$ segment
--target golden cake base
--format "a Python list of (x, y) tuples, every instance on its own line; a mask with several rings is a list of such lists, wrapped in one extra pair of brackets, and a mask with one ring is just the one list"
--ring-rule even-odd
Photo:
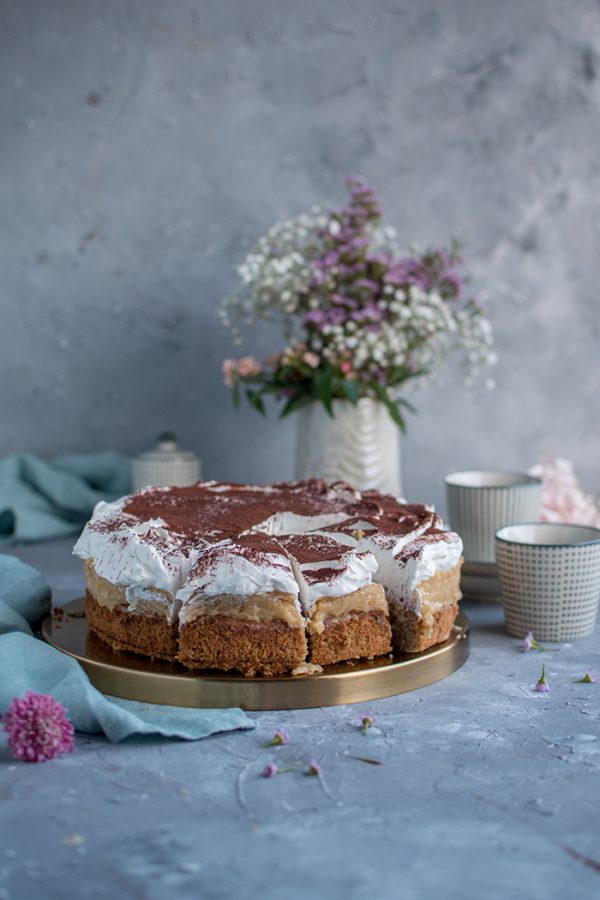
[(244, 678), (225, 673), (188, 670), (180, 665), (124, 652), (115, 651), (89, 631), (82, 599), (65, 606), (61, 617), (49, 615), (43, 622), (42, 635), (49, 644), (78, 660), (97, 689), (109, 695), (150, 703), (200, 708), (219, 707), (240, 707), (246, 710), (279, 710), (328, 706), (374, 700), (417, 689), (447, 677), (463, 665), (469, 654), (469, 623), (464, 613), (460, 612), (449, 640), (419, 654), (384, 657), (373, 660), (327, 666), (319, 675)]

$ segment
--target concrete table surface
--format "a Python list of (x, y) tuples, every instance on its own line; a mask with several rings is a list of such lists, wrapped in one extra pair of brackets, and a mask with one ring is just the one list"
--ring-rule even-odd
[[(234, 898), (260, 900), (287, 898), (395, 898), (539, 898), (545, 900), (599, 896), (600, 886), (600, 684), (576, 684), (588, 666), (600, 670), (597, 635), (552, 653), (520, 652), (519, 642), (503, 633), (501, 608), (493, 604), (465, 605), (472, 624), (472, 654), (466, 665), (447, 680), (412, 693), (364, 705), (291, 712), (250, 713), (257, 724), (255, 731), (230, 733), (193, 743), (142, 738), (115, 745), (98, 736), (78, 735), (75, 753), (40, 766), (13, 762), (4, 749), (0, 753), (0, 900), (94, 898)], [(59, 604), (82, 594), (81, 563), (70, 557), (70, 541), (15, 548), (12, 552), (43, 571)], [(300, 768), (267, 780), (258, 774), (270, 760)], [(286, 727), (292, 739), (287, 748), (263, 748), (278, 726)], [(378, 719), (366, 737), (358, 726), (360, 713), (371, 707)], [(547, 695), (532, 691), (544, 661), (551, 690)], [(319, 759), (323, 778), (308, 778), (302, 772), (311, 756)], [(380, 760), (379, 766), (355, 757)]]

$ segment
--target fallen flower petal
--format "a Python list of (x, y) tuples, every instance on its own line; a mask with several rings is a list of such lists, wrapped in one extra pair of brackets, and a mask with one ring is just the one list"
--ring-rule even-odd
[(527, 634), (523, 640), (522, 647), (522, 652), (527, 652), (533, 648), (535, 642), (531, 631), (527, 633)]
[(368, 729), (374, 725), (376, 721), (376, 716), (370, 711), (369, 711), (361, 717), (361, 724), (363, 732), (366, 736)]
[(262, 771), (261, 773), (261, 777), (269, 778), (288, 772), (293, 771), (297, 768), (296, 766), (280, 767), (273, 763), (268, 763)]
[(322, 774), (322, 770), (317, 760), (313, 758), (310, 762), (309, 767), (305, 775), (312, 776), (319, 776)]
[(288, 744), (290, 739), (288, 733), (282, 728), (276, 729), (276, 731), (272, 740), (264, 746), (273, 746), (284, 745)]
[(538, 692), (549, 692), (550, 688), (547, 680), (545, 674), (544, 666), (542, 666), (542, 671), (540, 677), (534, 686), (534, 690)]
[(557, 652), (558, 648), (548, 648), (539, 643), (534, 637), (531, 631), (529, 631), (523, 640), (521, 648), (523, 652), (527, 652), (533, 649), (544, 652)]

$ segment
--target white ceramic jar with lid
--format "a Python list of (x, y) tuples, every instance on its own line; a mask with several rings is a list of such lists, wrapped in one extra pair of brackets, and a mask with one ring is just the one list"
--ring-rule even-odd
[(156, 447), (152, 450), (140, 453), (133, 459), (133, 489), (137, 490), (149, 486), (186, 486), (196, 483), (201, 477), (201, 460), (195, 453), (179, 449), (175, 435), (170, 432), (165, 432), (158, 436)]

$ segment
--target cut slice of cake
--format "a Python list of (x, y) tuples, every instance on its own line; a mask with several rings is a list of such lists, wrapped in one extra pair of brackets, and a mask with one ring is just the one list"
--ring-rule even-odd
[(417, 653), (449, 638), (458, 610), (458, 603), (461, 597), (460, 586), (460, 572), (462, 561), (462, 542), (458, 535), (433, 527), (417, 536), (376, 532), (364, 533), (359, 542), (360, 546), (371, 550), (378, 563), (376, 580), (383, 585), (388, 602), (395, 651)]
[(281, 674), (296, 668), (307, 660), (307, 647), (304, 618), (299, 600), (299, 589), (288, 557), (276, 540), (266, 535), (256, 534), (222, 542), (202, 552), (190, 572), (185, 584), (177, 593), (180, 610), (179, 661), (191, 668), (215, 668), (223, 670), (237, 670), (248, 676)]
[(373, 574), (378, 566), (372, 554), (346, 545), (322, 534), (295, 534), (277, 538), (289, 554), (300, 589), (300, 599), (308, 621), (307, 628), (310, 650), (310, 663), (322, 666), (351, 659), (370, 658), (391, 652), (391, 634), (386, 597), (383, 588), (373, 582)]
[(163, 518), (153, 518), (143, 521), (124, 512), (125, 499), (111, 503), (100, 502), (72, 551), (85, 561), (86, 593), (86, 615), (91, 628), (116, 650), (127, 650), (158, 658), (173, 659), (177, 652), (178, 630), (176, 592), (183, 582), (192, 561), (199, 551), (200, 545), (189, 546), (184, 537), (167, 527)]

